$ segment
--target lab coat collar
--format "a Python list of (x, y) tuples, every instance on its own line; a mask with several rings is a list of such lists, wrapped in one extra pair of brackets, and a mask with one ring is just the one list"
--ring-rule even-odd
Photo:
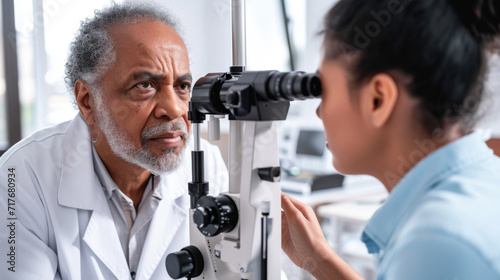
[(92, 153), (91, 140), (87, 125), (79, 113), (68, 126), (62, 146), (62, 153), (63, 157), (61, 169), (61, 175), (58, 193), (58, 200), (61, 205), (78, 209), (93, 210), (87, 226), (84, 230), (83, 236), (83, 240), (100, 260), (107, 266), (117, 279), (128, 279), (130, 276), (128, 266), (119, 241), (118, 235), (115, 228), (110, 210), (100, 183), (94, 171)]
[[(79, 113), (68, 127), (63, 144), (63, 157), (58, 197), (59, 203), (64, 206), (89, 210), (93, 210), (90, 220), (83, 237), (84, 241), (99, 258), (113, 273), (119, 279), (126, 279), (130, 277), (128, 266), (124, 254), (115, 254), (122, 251), (106, 198), (99, 181), (94, 171), (90, 136), (87, 125)], [(149, 279), (164, 256), (169, 245), (173, 240), (179, 228), (187, 218), (188, 201), (187, 196), (187, 182), (190, 175), (191, 161), (189, 155), (190, 140), (188, 147), (184, 152), (182, 164), (179, 168), (167, 174), (155, 177), (161, 189), (162, 199), (154, 215), (144, 246), (137, 273), (136, 279)]]
[[(187, 224), (189, 204), (188, 187), (187, 182), (190, 182), (191, 158), (189, 155), (192, 139), (186, 143), (187, 146), (182, 155), (183, 160), (179, 168), (167, 174), (160, 175), (155, 177), (155, 181), (158, 180), (159, 190), (162, 195), (162, 199), (152, 219), (151, 223), (141, 256), (138, 268), (136, 280), (143, 280), (150, 279), (157, 267), (165, 267), (159, 262), (164, 259), (170, 244), (174, 242), (173, 241), (184, 222)], [(185, 244), (179, 244), (180, 247)], [(175, 250), (181, 249), (176, 247)]]
[[(164, 176), (159, 176), (160, 181), (158, 186), (168, 189), (182, 189), (178, 191), (169, 192), (177, 195), (165, 197), (159, 204), (152, 219), (144, 245), (136, 275), (136, 280), (143, 280), (150, 279), (153, 274), (158, 267), (164, 267), (159, 263), (165, 255), (169, 245), (173, 240), (182, 224), (187, 220), (187, 210), (186, 196), (181, 196), (186, 192), (178, 184), (184, 176), (185, 172), (180, 171)], [(100, 191), (97, 203), (83, 237), (84, 241), (95, 254), (110, 270), (115, 275), (117, 279), (129, 279), (130, 275), (130, 270), (120, 244), (118, 235), (103, 191)]]
[(383, 252), (387, 246), (397, 228), (403, 225), (404, 222), (417, 206), (423, 196), (441, 181), (465, 165), (472, 165), (482, 160), (486, 157), (491, 156), (492, 152), (486, 145), (478, 133), (472, 133), (442, 147), (428, 155), (414, 166), (398, 183), (383, 206), (378, 210), (368, 222), (362, 234), (362, 240), (368, 248), (369, 253), (376, 253)]
[(108, 204), (105, 197), (104, 192), (101, 191), (97, 198), (96, 208), (92, 211), (92, 215), (86, 228), (83, 236), (83, 240), (95, 254), (118, 279), (127, 279), (130, 277), (128, 265), (120, 243), (119, 239)]
[[(138, 267), (136, 280), (141, 280), (150, 279), (152, 275), (158, 267), (165, 267), (160, 262), (165, 256), (167, 250), (176, 237), (181, 226), (186, 222), (188, 215), (189, 200), (187, 196), (187, 186), (179, 185), (180, 182), (184, 182), (187, 174), (182, 169), (165, 176), (159, 176), (162, 191), (165, 195), (156, 210), (151, 222)], [(177, 250), (184, 244), (179, 244)]]
[(167, 174), (156, 176), (154, 180), (159, 180), (159, 190), (162, 194), (162, 199), (152, 219), (151, 223), (141, 256), (138, 268), (136, 280), (143, 280), (150, 279), (157, 267), (164, 267), (160, 262), (164, 258), (169, 246), (174, 240), (181, 226), (188, 218), (189, 200), (187, 183), (191, 175), (189, 171), (191, 170), (191, 158), (189, 155), (191, 144), (188, 140), (187, 147), (182, 156), (184, 160), (177, 169)]
[(99, 181), (94, 172), (92, 154), (91, 139), (87, 124), (79, 113), (69, 125), (62, 145), (63, 153), (63, 157), (61, 169), (61, 176), (59, 185), (58, 198), (60, 204), (64, 206), (89, 210), (93, 210), (96, 204), (98, 191), (102, 192)]

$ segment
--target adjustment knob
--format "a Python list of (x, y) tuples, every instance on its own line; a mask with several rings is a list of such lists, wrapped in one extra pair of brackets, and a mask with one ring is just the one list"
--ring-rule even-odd
[(209, 213), (208, 213), (206, 209), (202, 207), (198, 207), (193, 214), (193, 218), (194, 222), (198, 227), (199, 228), (201, 228), (207, 225), (213, 220), (213, 216)]
[(170, 277), (174, 279), (178, 279), (184, 277), (190, 278), (199, 276), (203, 272), (204, 266), (203, 257), (200, 251), (196, 247), (192, 246), (189, 246), (184, 248), (180, 251), (172, 253), (167, 256), (165, 264), (166, 264), (167, 271)]
[(232, 199), (223, 195), (215, 197), (209, 196), (204, 196), (198, 199), (197, 207), (193, 214), (193, 220), (202, 234), (209, 237), (217, 235), (222, 232), (228, 232), (235, 228), (238, 221), (238, 210)]
[(281, 177), (281, 169), (278, 165), (278, 167), (273, 167), (259, 168), (258, 171), (258, 176), (263, 180), (271, 182), (279, 182)]

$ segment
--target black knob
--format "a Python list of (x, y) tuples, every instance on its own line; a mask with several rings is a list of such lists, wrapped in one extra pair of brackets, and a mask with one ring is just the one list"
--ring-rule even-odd
[(201, 228), (207, 225), (213, 220), (213, 216), (211, 215), (212, 214), (206, 211), (208, 210), (202, 207), (198, 207), (193, 214), (193, 218), (194, 222), (198, 227), (199, 228)]
[(227, 196), (222, 195), (217, 197), (207, 196), (203, 196), (198, 200), (197, 207), (193, 214), (193, 219), (202, 234), (206, 236), (215, 236), (222, 232), (228, 232), (235, 228), (238, 221), (238, 210), (232, 199)]
[(165, 262), (167, 271), (170, 277), (174, 279), (178, 279), (184, 277), (190, 278), (199, 276), (203, 272), (204, 266), (203, 257), (200, 251), (196, 247), (192, 246), (189, 246), (184, 248), (180, 251), (172, 253), (168, 255)]
[(281, 168), (279, 167), (268, 167), (264, 168), (260, 168), (258, 169), (258, 173), (259, 177), (263, 180), (272, 182), (276, 182), (280, 181), (281, 175)]

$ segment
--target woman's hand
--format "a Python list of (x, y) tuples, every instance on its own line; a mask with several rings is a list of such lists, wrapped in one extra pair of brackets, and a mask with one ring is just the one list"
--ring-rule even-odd
[(319, 223), (314, 212), (311, 207), (293, 198), (281, 193), (282, 221), (282, 248), (294, 264), (304, 269), (310, 273), (318, 280), (343, 279), (348, 279), (359, 280), (363, 279), (359, 274), (336, 254), (330, 246), (324, 236)]
[(313, 209), (309, 206), (293, 198), (281, 193), (282, 221), (282, 248), (294, 264), (308, 271), (315, 270), (322, 263), (336, 253), (331, 248), (324, 236), (319, 223)]

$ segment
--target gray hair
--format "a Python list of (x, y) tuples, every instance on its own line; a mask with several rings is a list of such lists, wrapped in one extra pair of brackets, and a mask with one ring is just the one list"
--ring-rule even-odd
[[(153, 6), (145, 3), (137, 4), (128, 3), (120, 5), (116, 4), (101, 10), (96, 10), (93, 18), (88, 18), (81, 22), (81, 25), (74, 40), (70, 46), (70, 52), (66, 63), (65, 76), (65, 83), (71, 93), (77, 80), (83, 80), (92, 87), (99, 86), (102, 78), (106, 73), (115, 63), (116, 57), (113, 40), (109, 34), (110, 28), (117, 24), (129, 24), (144, 19), (150, 19), (156, 21), (162, 22), (171, 27), (182, 37), (179, 31), (179, 21), (161, 7)], [(72, 101), (75, 105), (74, 95)]]

